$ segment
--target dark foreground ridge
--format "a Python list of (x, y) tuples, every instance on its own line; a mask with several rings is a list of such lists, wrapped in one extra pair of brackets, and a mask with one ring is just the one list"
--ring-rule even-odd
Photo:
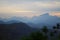
[(29, 28), (31, 27), (26, 24), (21, 22), (20, 23), (16, 23), (8, 24), (0, 24), (0, 40), (17, 40), (21, 38), (21, 37), (25, 35), (29, 35), (30, 32), (32, 32), (32, 28)]
[[(32, 28), (28, 25), (26, 23), (20, 22), (20, 23), (12, 23), (12, 24), (0, 24), (0, 40), (45, 40), (46, 39), (46, 40), (53, 40), (54, 39), (55, 40), (54, 38), (56, 38), (56, 40), (58, 39), (60, 40), (59, 38), (57, 38), (60, 32), (59, 30), (60, 29), (60, 24), (57, 24), (58, 25), (53, 27), (53, 29), (49, 30), (45, 25), (44, 28), (41, 29), (37, 29), (37, 28)], [(50, 32), (52, 37), (53, 36), (52, 38), (50, 37)], [(58, 34), (58, 35), (57, 34)], [(53, 36), (54, 35), (54, 36)], [(46, 37), (46, 38), (45, 38)], [(54, 37), (54, 38), (53, 37)]]

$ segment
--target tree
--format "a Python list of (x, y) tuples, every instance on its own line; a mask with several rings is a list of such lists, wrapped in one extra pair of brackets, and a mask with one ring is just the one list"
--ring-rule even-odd
[(51, 31), (49, 34), (50, 34), (50, 39), (53, 40), (54, 40), (54, 32)]
[(30, 36), (33, 40), (43, 40), (44, 36), (42, 32), (37, 31), (37, 32), (32, 33)]
[(57, 33), (57, 27), (55, 26), (53, 26), (53, 29), (54, 33)]
[(39, 31), (35, 32), (33, 32), (30, 34), (31, 35), (22, 39), (24, 40), (45, 40), (47, 37), (43, 35), (43, 33)]
[(54, 33), (52, 32), (50, 32), (50, 36), (53, 37), (54, 35)]
[(57, 27), (57, 29), (60, 29), (60, 24), (58, 22)]
[(48, 29), (47, 26), (44, 26), (42, 29), (42, 30), (46, 35), (48, 33)]
[(53, 26), (54, 31), (56, 28), (56, 26)]

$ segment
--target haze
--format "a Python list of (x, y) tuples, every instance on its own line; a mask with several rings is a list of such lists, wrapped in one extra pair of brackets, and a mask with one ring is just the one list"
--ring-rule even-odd
[(51, 15), (60, 17), (60, 0), (0, 0), (0, 17), (5, 18), (7, 18), (15, 16), (20, 17), (26, 17), (24, 16), (29, 17), (30, 17), (30, 18), (34, 16), (38, 16), (44, 14), (45, 13), (49, 13)]

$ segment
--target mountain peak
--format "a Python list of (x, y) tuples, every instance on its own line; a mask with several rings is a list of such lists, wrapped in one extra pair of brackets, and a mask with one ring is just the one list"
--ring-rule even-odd
[[(49, 13), (44, 13), (46, 14), (43, 14), (43, 16), (49, 16)], [(42, 15), (41, 15), (41, 16), (42, 16)]]

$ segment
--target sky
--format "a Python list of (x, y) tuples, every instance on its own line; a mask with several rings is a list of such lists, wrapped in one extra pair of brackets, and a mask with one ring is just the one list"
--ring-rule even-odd
[(49, 13), (51, 15), (60, 17), (60, 0), (0, 0), (0, 17), (5, 18), (14, 17), (12, 16), (23, 17), (29, 17), (30, 18), (34, 16), (38, 16), (44, 14), (45, 13)]

